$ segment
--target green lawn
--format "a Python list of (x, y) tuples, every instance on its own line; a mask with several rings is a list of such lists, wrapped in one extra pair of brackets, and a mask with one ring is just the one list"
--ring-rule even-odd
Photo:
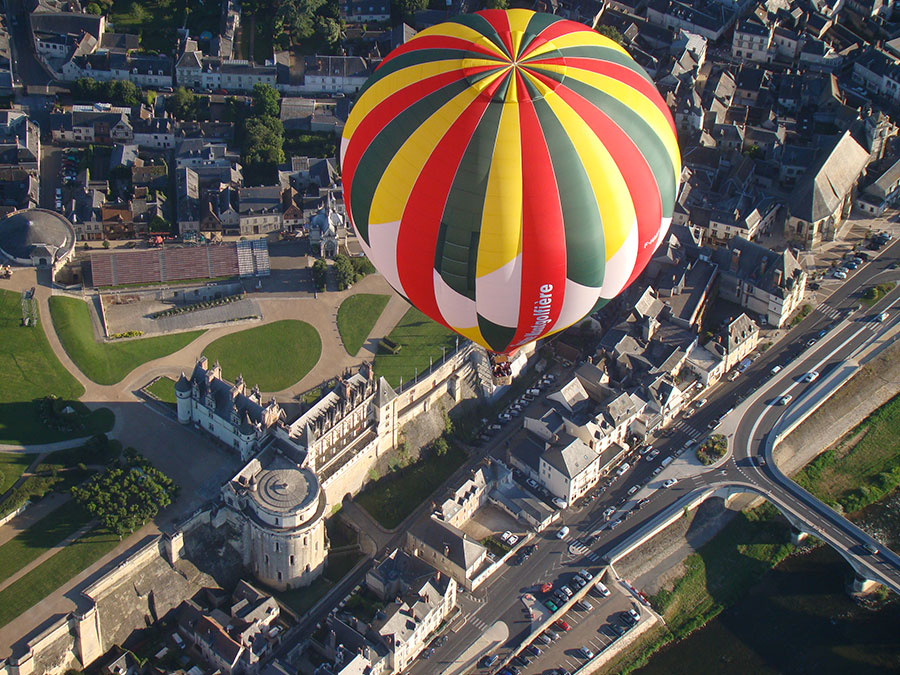
[(66, 503), (49, 514), (4, 544), (0, 548), (0, 580), (4, 580), (59, 543), (90, 521), (90, 515), (73, 503)]
[(120, 542), (119, 538), (105, 531), (94, 529), (63, 549), (0, 592), (0, 626), (4, 626), (68, 581), (111, 550)]
[(64, 348), (69, 356), (88, 378), (101, 385), (115, 384), (120, 381), (137, 366), (180, 350), (201, 335), (204, 331), (194, 331), (163, 336), (109, 343), (99, 343), (94, 338), (89, 307), (80, 299), (59, 296), (50, 297), (50, 309), (54, 327)]
[(34, 459), (37, 455), (22, 453), (0, 453), (0, 496), (11, 488)]
[[(68, 402), (74, 401), (84, 393), (84, 388), (62, 365), (53, 353), (42, 327), (28, 328), (21, 326), (21, 294), (0, 290), (0, 372), (3, 376), (0, 380), (0, 443), (27, 444), (53, 442), (73, 437), (107, 431), (112, 427), (112, 415), (107, 408), (90, 414), (81, 404), (73, 403), (76, 410), (84, 415), (81, 419), (83, 427), (75, 433), (54, 429), (42, 420), (40, 408), (35, 401), (46, 396), (54, 395)], [(0, 462), (0, 472), (4, 468)]]
[(282, 320), (227, 335), (211, 343), (203, 352), (211, 364), (219, 361), (225, 379), (233, 382), (240, 374), (249, 385), (258, 385), (261, 390), (268, 392), (280, 391), (298, 382), (315, 366), (321, 354), (321, 340), (316, 330), (306, 322), (294, 320)]
[(346, 298), (339, 308), (337, 316), (338, 329), (346, 351), (352, 356), (359, 352), (372, 329), (390, 299), (389, 295), (365, 294), (358, 294)]
[(384, 477), (371, 483), (357, 496), (356, 501), (364, 508), (385, 528), (392, 529), (398, 526), (409, 514), (435, 491), (466, 460), (466, 454), (458, 448), (452, 446), (449, 451), (441, 457), (433, 455), (419, 461), (415, 464), (395, 470)]
[(413, 379), (416, 373), (421, 374), (428, 370), (430, 361), (439, 362), (442, 357), (442, 346), (448, 354), (455, 348), (458, 335), (436, 323), (415, 308), (410, 308), (388, 337), (402, 348), (395, 354), (383, 353), (382, 349), (375, 355), (374, 368), (376, 376), (384, 376), (392, 386), (397, 387), (402, 379), (403, 383)]
[(888, 282), (872, 286), (866, 289), (863, 294), (861, 300), (864, 305), (871, 307), (894, 288), (897, 284), (894, 282)]
[(162, 402), (175, 406), (177, 402), (175, 394), (175, 381), (168, 377), (161, 377), (146, 387), (146, 391), (157, 397)]
[[(113, 23), (117, 32), (126, 32), (141, 35), (141, 48), (172, 54), (176, 47), (177, 37), (176, 30), (184, 25), (186, 0), (115, 0), (112, 10), (108, 17), (109, 21)], [(205, 30), (214, 34), (218, 33), (221, 4), (218, 0), (191, 0), (189, 13), (187, 17), (187, 25), (192, 35), (198, 36)]]

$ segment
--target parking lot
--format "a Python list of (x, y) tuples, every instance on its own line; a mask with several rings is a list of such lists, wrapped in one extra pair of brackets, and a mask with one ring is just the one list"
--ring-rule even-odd
[[(617, 641), (626, 636), (644, 620), (655, 620), (649, 612), (633, 599), (620, 584), (610, 581), (607, 585), (600, 581), (608, 596), (601, 592), (598, 587), (592, 587), (580, 602), (576, 602), (563, 616), (520, 652), (505, 669), (510, 675), (518, 673), (524, 675), (575, 672), (591, 659), (607, 650)], [(574, 593), (576, 588), (575, 579), (580, 575), (568, 571), (551, 581), (552, 588), (536, 586), (532, 594), (540, 600), (552, 600), (565, 586)]]

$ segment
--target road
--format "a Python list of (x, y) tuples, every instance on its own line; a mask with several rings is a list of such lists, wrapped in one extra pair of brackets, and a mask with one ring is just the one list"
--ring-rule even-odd
[(11, 57), (15, 85), (34, 86), (43, 86), (49, 84), (54, 80), (38, 60), (34, 51), (28, 24), (28, 14), (25, 0), (8, 0), (7, 9), (7, 24), (10, 34)]
[[(509, 627), (509, 638), (497, 652), (504, 660), (517, 651), (531, 634), (531, 623), (523, 617), (520, 596), (546, 580), (568, 580), (582, 567), (601, 574), (613, 558), (617, 559), (630, 541), (681, 509), (682, 505), (702, 499), (718, 490), (747, 491), (762, 495), (784, 512), (798, 529), (815, 535), (838, 549), (865, 578), (880, 580), (900, 593), (900, 559), (782, 474), (772, 461), (772, 437), (778, 424), (797, 412), (831, 383), (850, 357), (900, 324), (900, 286), (870, 308), (860, 306), (859, 294), (870, 285), (900, 278), (900, 273), (886, 269), (900, 257), (900, 242), (894, 242), (873, 261), (857, 270), (820, 305), (752, 364), (735, 382), (722, 382), (703, 394), (709, 401), (689, 418), (677, 421), (668, 437), (651, 441), (661, 454), (653, 460), (632, 458), (633, 469), (607, 487), (597, 501), (567, 510), (562, 521), (536, 537), (537, 552), (521, 566), (508, 568), (460, 602), (469, 617), (427, 661), (419, 660), (408, 671), (416, 675), (432, 674), (436, 667), (449, 668), (488, 627), (501, 620)], [(661, 485), (670, 470), (659, 473), (661, 460), (690, 448), (714, 427), (730, 436), (730, 456), (720, 465), (683, 478), (665, 490)], [(809, 370), (818, 370), (820, 378), (811, 384), (799, 381)], [(554, 536), (564, 522), (572, 531), (564, 542)], [(873, 318), (886, 308), (893, 308), (887, 321), (881, 323)], [(775, 403), (784, 393), (793, 396), (788, 406)], [(862, 548), (865, 543), (876, 544), (880, 551), (874, 555)], [(647, 503), (639, 510), (632, 509), (637, 500), (649, 494)], [(644, 486), (632, 498), (626, 494), (633, 485)], [(603, 512), (610, 507), (617, 511), (607, 519)], [(622, 523), (612, 531), (608, 525), (618, 519)], [(577, 546), (575, 555), (569, 546), (574, 542), (588, 546)], [(559, 652), (559, 660), (567, 658), (568, 651)], [(715, 424), (728, 411), (727, 419)], [(595, 631), (593, 624), (585, 634)], [(775, 365), (781, 369), (773, 376)]]

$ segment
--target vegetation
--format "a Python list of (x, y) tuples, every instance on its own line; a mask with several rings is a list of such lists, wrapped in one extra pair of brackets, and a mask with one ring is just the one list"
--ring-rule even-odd
[(607, 37), (620, 45), (624, 45), (624, 37), (616, 27), (607, 25), (598, 25), (595, 29), (598, 33)]
[(97, 519), (104, 528), (120, 537), (133, 532), (158, 513), (160, 509), (167, 507), (177, 493), (177, 487), (172, 480), (134, 450), (126, 450), (126, 462), (124, 466), (109, 467), (102, 473), (91, 478), (85, 485), (73, 488), (72, 493), (79, 504), (89, 513)]
[(292, 45), (300, 45), (306, 54), (321, 53), (334, 53), (339, 45), (341, 34), (345, 27), (340, 15), (338, 3), (324, 0), (282, 0), (274, 17), (272, 27), (272, 36), (278, 48), (285, 49)]
[(224, 336), (211, 343), (204, 352), (211, 362), (218, 361), (222, 368), (224, 378), (232, 382), (241, 374), (249, 384), (256, 384), (264, 391), (271, 392), (283, 390), (301, 380), (316, 364), (321, 354), (321, 340), (316, 330), (310, 324), (295, 320), (282, 320)]
[(326, 287), (327, 282), (328, 266), (326, 261), (321, 258), (317, 258), (313, 264), (312, 269), (312, 275), (315, 286), (318, 291), (324, 291)]
[(792, 320), (790, 325), (794, 326), (798, 324), (811, 313), (813, 308), (812, 305), (807, 303), (801, 306), (799, 310)]
[(510, 548), (507, 544), (499, 540), (493, 536), (489, 536), (481, 540), (482, 545), (484, 545), (487, 550), (498, 558), (500, 558), (509, 552)]
[(280, 103), (281, 95), (275, 88), (270, 85), (262, 83), (258, 83), (254, 85), (253, 94), (253, 109), (256, 116), (280, 117)]
[[(0, 496), (10, 489), (22, 475), (37, 455), (26, 453), (0, 453)], [(2, 501), (0, 501), (0, 513), (3, 510)]]
[(86, 5), (86, 12), (107, 14), (109, 20), (114, 26), (116, 31), (140, 35), (141, 48), (171, 55), (177, 43), (177, 30), (183, 26), (188, 28), (192, 36), (198, 36), (206, 30), (214, 34), (219, 30), (221, 3), (215, 0), (93, 0)]
[(400, 351), (395, 354), (379, 349), (374, 362), (374, 371), (377, 376), (384, 376), (392, 386), (399, 386), (401, 381), (406, 382), (427, 371), (431, 362), (439, 363), (444, 353), (450, 353), (456, 346), (458, 337), (453, 332), (431, 320), (415, 308), (410, 308), (387, 338), (401, 347)]
[(137, 366), (180, 350), (205, 331), (195, 331), (116, 343), (98, 343), (93, 336), (93, 329), (89, 309), (86, 303), (79, 299), (53, 295), (50, 299), (50, 307), (53, 324), (62, 345), (69, 356), (87, 377), (98, 384), (106, 385), (118, 383)]
[(203, 302), (173, 307), (150, 315), (150, 319), (158, 319), (211, 308), (244, 299), (245, 295), (242, 293), (225, 297)]
[(177, 119), (185, 121), (197, 119), (198, 113), (199, 97), (192, 91), (180, 85), (166, 100), (166, 108), (168, 113)]
[[(4, 373), (0, 381), (0, 443), (26, 444), (54, 442), (78, 436), (107, 431), (112, 427), (113, 415), (107, 408), (92, 412), (75, 400), (84, 393), (84, 389), (78, 381), (64, 369), (54, 354), (43, 330), (22, 327), (21, 320), (20, 294), (3, 290), (0, 294), (0, 372)], [(55, 428), (46, 424), (41, 399), (51, 395), (57, 396), (64, 406), (71, 406), (79, 416), (81, 425), (75, 432), (62, 428)]]
[(862, 303), (870, 307), (892, 290), (896, 286), (895, 282), (886, 282), (866, 289), (862, 296)]
[(439, 456), (435, 453), (428, 457), (410, 465), (398, 468), (387, 475), (369, 484), (355, 500), (364, 508), (385, 528), (394, 529), (439, 487), (466, 459), (465, 453), (457, 447), (452, 447), (449, 452)]
[(119, 542), (118, 537), (101, 529), (95, 529), (86, 533), (0, 592), (0, 626), (4, 626), (35, 604), (64, 584), (115, 547)]
[(343, 301), (338, 310), (337, 319), (337, 326), (346, 351), (352, 356), (359, 352), (372, 329), (389, 301), (389, 296), (373, 294), (358, 294), (349, 297)]
[(5, 580), (43, 554), (59, 544), (88, 523), (90, 518), (83, 509), (73, 508), (72, 504), (64, 504), (23, 531), (0, 547), (0, 580)]
[(160, 377), (145, 388), (146, 391), (154, 396), (162, 402), (175, 406), (177, 402), (174, 389), (175, 381), (167, 377)]
[(350, 258), (342, 254), (338, 254), (334, 259), (334, 266), (339, 292), (349, 288), (355, 283), (365, 276), (375, 272), (375, 269), (371, 262), (365, 257), (360, 257)]
[(111, 340), (138, 337), (143, 336), (144, 332), (139, 330), (132, 330), (119, 333), (114, 333), (108, 336)]
[(337, 147), (336, 136), (330, 132), (315, 132), (285, 131), (284, 148), (285, 153), (292, 156), (303, 156), (321, 158), (337, 157)]
[(713, 434), (697, 449), (696, 454), (701, 463), (705, 465), (710, 465), (724, 457), (727, 451), (727, 438), (721, 434)]
[(78, 78), (72, 86), (72, 95), (77, 100), (109, 103), (120, 106), (134, 106), (145, 101), (145, 96), (141, 89), (131, 81), (123, 80), (97, 81), (91, 78)]

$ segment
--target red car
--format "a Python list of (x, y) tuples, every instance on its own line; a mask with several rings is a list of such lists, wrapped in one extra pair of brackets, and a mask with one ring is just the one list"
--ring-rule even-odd
[(558, 620), (553, 624), (556, 629), (564, 632), (568, 632), (571, 628), (569, 624), (562, 620)]
[(540, 591), (543, 593), (549, 593), (553, 588), (553, 583), (551, 582), (546, 582), (540, 586)]

